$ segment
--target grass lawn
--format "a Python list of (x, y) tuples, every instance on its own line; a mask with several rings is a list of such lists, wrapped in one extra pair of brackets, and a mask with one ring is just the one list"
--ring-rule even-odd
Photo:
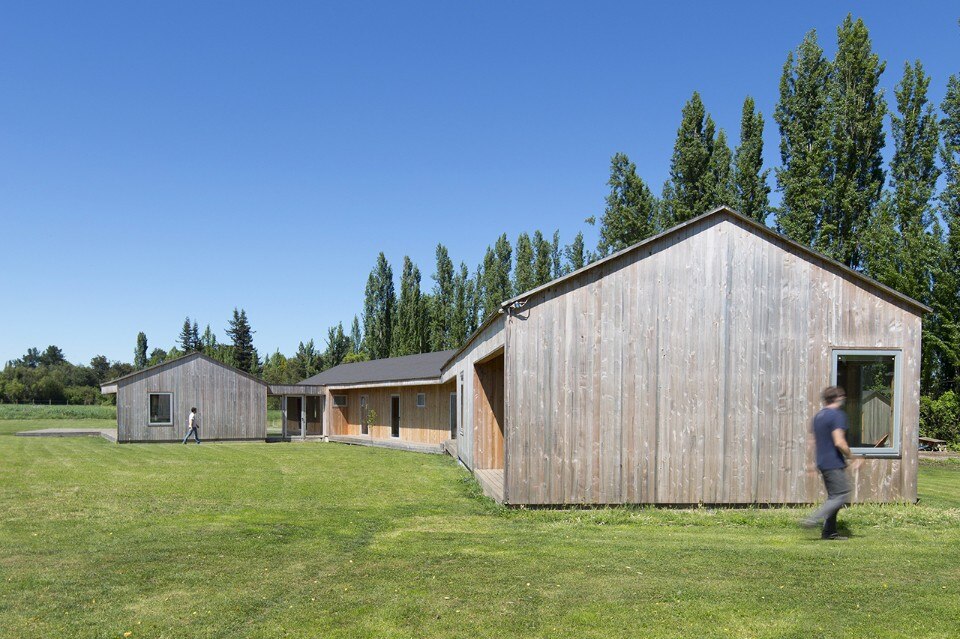
[(98, 438), (15, 438), (15, 430), (65, 425), (38, 420), (0, 422), (0, 635), (4, 637), (316, 637), (954, 637), (960, 635), (960, 463), (924, 464), (920, 478), (920, 506), (857, 506), (840, 514), (855, 537), (848, 542), (821, 542), (795, 526), (805, 509), (616, 509), (535, 511), (502, 509), (479, 495), (475, 482), (448, 457), (330, 444), (113, 444)]

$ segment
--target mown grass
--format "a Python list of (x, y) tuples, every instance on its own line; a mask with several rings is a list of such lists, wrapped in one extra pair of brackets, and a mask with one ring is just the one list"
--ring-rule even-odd
[(0, 420), (22, 420), (55, 419), (81, 420), (86, 419), (105, 419), (116, 420), (116, 406), (110, 405), (75, 405), (11, 404), (0, 403)]
[(849, 542), (821, 542), (795, 525), (806, 509), (688, 509), (508, 510), (484, 499), (468, 474), (447, 457), (329, 444), (112, 445), (104, 440), (14, 438), (13, 431), (47, 424), (0, 421), (0, 637), (190, 637), (682, 637), (950, 637), (960, 634), (960, 472), (948, 464), (921, 466), (919, 506), (855, 506), (840, 515), (854, 536)]

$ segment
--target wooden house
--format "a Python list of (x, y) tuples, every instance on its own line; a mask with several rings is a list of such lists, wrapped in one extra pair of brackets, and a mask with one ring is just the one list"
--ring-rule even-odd
[(334, 441), (380, 445), (414, 450), (439, 452), (444, 441), (456, 435), (455, 389), (453, 382), (441, 383), (440, 369), (454, 351), (437, 352), (338, 365), (295, 385), (280, 386), (271, 384), (270, 394), (283, 395), (284, 435), (290, 438), (323, 435)]
[(115, 393), (117, 397), (117, 442), (169, 442), (181, 440), (186, 434), (188, 417), (192, 407), (198, 408), (201, 440), (264, 440), (266, 436), (266, 401), (268, 385), (256, 377), (199, 353), (192, 354), (157, 365), (105, 383), (101, 387), (102, 394)]
[(727, 504), (810, 503), (821, 498), (821, 480), (815, 468), (809, 423), (820, 407), (820, 389), (835, 382), (847, 388), (853, 450), (867, 458), (852, 475), (856, 501), (894, 502), (916, 500), (921, 317), (927, 307), (723, 207), (507, 301), (443, 366), (439, 383), (456, 385), (459, 435), (457, 454), (489, 493), (507, 504)]

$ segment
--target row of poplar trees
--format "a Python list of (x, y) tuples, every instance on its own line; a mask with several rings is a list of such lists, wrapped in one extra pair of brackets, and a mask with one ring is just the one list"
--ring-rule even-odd
[[(922, 392), (935, 397), (947, 391), (960, 392), (960, 198), (960, 75), (950, 76), (943, 102), (936, 106), (927, 98), (931, 80), (920, 61), (905, 64), (890, 106), (880, 83), (887, 66), (874, 51), (865, 23), (849, 15), (837, 29), (836, 54), (828, 60), (814, 30), (786, 57), (773, 119), (780, 133), (780, 162), (772, 178), (781, 196), (779, 207), (770, 206), (771, 170), (762, 168), (764, 119), (749, 96), (743, 102), (739, 140), (732, 151), (725, 131), (717, 126), (696, 91), (683, 108), (666, 182), (658, 197), (643, 180), (626, 154), (618, 153), (611, 160), (605, 210), (599, 220), (589, 217), (586, 222), (598, 225), (599, 239), (595, 250), (586, 249), (580, 232), (569, 245), (561, 246), (557, 232), (549, 239), (539, 232), (519, 235), (513, 247), (503, 234), (488, 248), (483, 261), (471, 275), (463, 262), (456, 268), (443, 244), (437, 247), (432, 291), (423, 294), (419, 268), (405, 256), (397, 296), (391, 266), (381, 252), (367, 282), (361, 332), (355, 317), (352, 343), (363, 357), (377, 358), (455, 348), (504, 300), (724, 204), (935, 309), (924, 318)], [(885, 122), (889, 122), (893, 145), (890, 163), (884, 163)]]

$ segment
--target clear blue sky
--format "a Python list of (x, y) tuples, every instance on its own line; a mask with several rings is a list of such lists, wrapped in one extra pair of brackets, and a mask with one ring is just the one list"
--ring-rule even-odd
[(316, 3), (164, 2), (70, 3), (22, 2), (0, 8), (0, 281), (0, 362), (20, 356), (31, 346), (61, 345), (70, 361), (86, 363), (96, 353), (130, 362), (138, 330), (146, 331), (151, 348), (172, 346), (185, 315), (211, 325), (220, 339), (234, 305), (247, 309), (259, 351), (293, 353), (299, 340), (323, 342), (327, 327), (360, 312), (364, 285), (377, 253), (384, 250), (397, 275), (405, 253), (420, 266), (428, 290), (438, 241), (473, 269), (497, 234), (559, 229), (564, 243), (582, 229), (595, 242), (583, 219), (602, 211), (610, 155), (625, 151), (657, 194), (665, 179), (681, 108), (694, 90), (700, 91), (709, 111), (735, 142), (743, 97), (752, 94), (766, 117), (766, 159), (771, 168), (778, 162), (778, 135), (771, 117), (784, 57), (815, 27), (829, 56), (833, 56), (836, 28), (848, 11), (864, 19), (887, 70), (882, 81), (890, 99), (905, 60), (922, 59), (933, 79), (931, 95), (939, 103), (948, 74), (960, 72), (960, 7), (946, 3), (633, 3)]

